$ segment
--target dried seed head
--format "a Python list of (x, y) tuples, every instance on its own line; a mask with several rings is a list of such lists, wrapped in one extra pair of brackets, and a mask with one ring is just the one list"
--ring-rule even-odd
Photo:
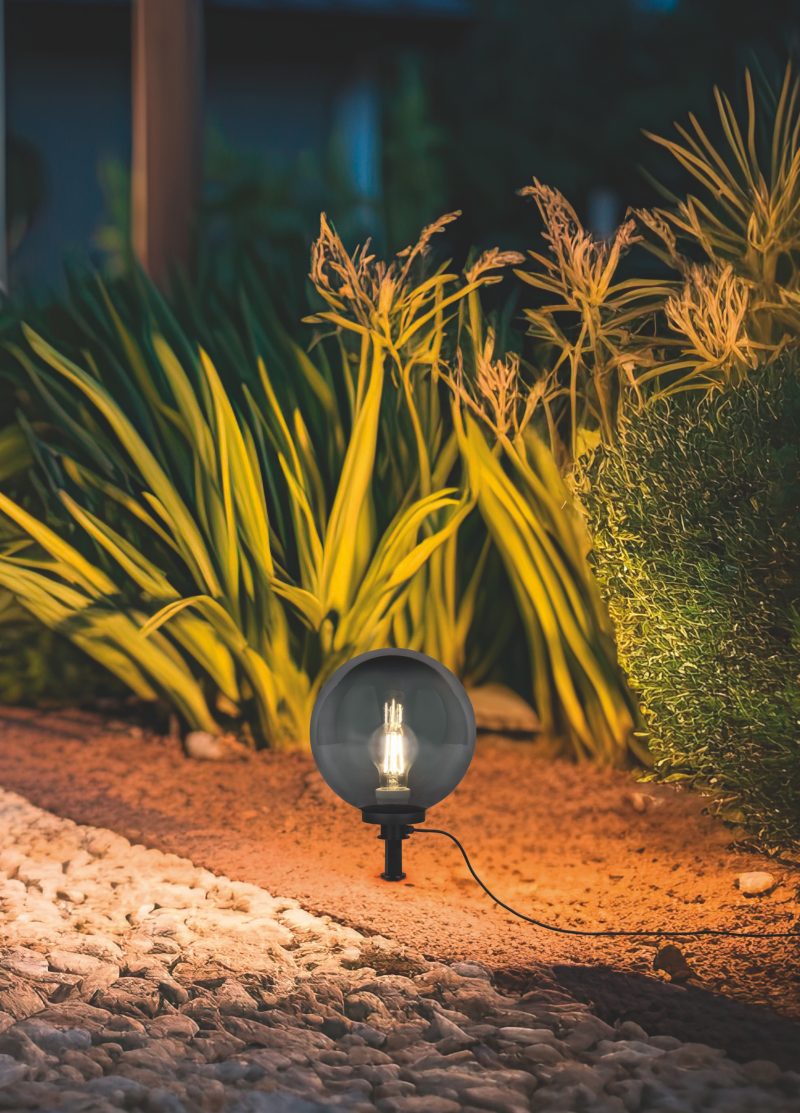
[(519, 191), (521, 195), (531, 197), (537, 205), (544, 225), (542, 236), (550, 251), (549, 256), (535, 255), (536, 261), (544, 270), (549, 281), (548, 288), (557, 288), (569, 303), (576, 303), (582, 300), (593, 305), (601, 304), (607, 294), (621, 256), (633, 245), (643, 239), (637, 230), (635, 219), (626, 219), (609, 239), (597, 240), (583, 226), (574, 209), (559, 191), (534, 180), (533, 184)]
[(744, 280), (737, 276), (731, 266), (693, 265), (688, 270), (682, 289), (667, 300), (665, 311), (670, 327), (683, 338), (685, 355), (696, 358), (703, 371), (717, 370), (726, 378), (745, 368), (754, 368), (758, 362), (758, 350), (748, 331), (751, 301), (751, 292)]
[[(515, 251), (502, 251), (498, 248), (493, 248), (484, 252), (465, 272), (465, 276), (468, 283), (474, 282), (480, 277), (492, 271), (496, 271), (508, 266), (519, 265), (525, 261), (524, 255)], [(501, 280), (502, 275), (498, 274), (489, 279), (490, 282)]]

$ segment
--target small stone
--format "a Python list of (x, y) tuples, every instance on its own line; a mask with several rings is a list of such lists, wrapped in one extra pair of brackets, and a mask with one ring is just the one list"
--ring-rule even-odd
[(461, 962), (457, 962), (452, 965), (452, 970), (464, 977), (486, 981), (490, 981), (490, 974), (485, 968), (475, 963)]
[[(473, 1044), (477, 1042), (455, 1023), (437, 1011), (434, 1011), (432, 1016), (427, 1038), (432, 1042), (446, 1041), (459, 1047)], [(453, 1051), (457, 1047), (452, 1047)]]
[(16, 1062), (10, 1055), (0, 1054), (0, 1088), (6, 1088), (18, 1082), (27, 1077), (29, 1070), (28, 1066), (23, 1063)]
[(617, 1035), (620, 1040), (633, 1041), (646, 1041), (648, 1038), (648, 1034), (640, 1025), (633, 1021), (627, 1020), (618, 1025)]
[(30, 1019), (18, 1025), (16, 1031), (23, 1032), (38, 1047), (49, 1054), (60, 1055), (67, 1051), (84, 1051), (91, 1047), (92, 1042), (90, 1033), (84, 1029), (76, 1028), (57, 1028), (35, 1019)]
[(83, 1079), (89, 1079), (102, 1076), (104, 1072), (103, 1068), (97, 1060), (84, 1052), (77, 1050), (69, 1050), (61, 1056), (61, 1061), (77, 1070)]
[(648, 1038), (650, 1045), (659, 1049), (666, 1051), (674, 1050), (681, 1046), (681, 1041), (675, 1037), (667, 1035), (659, 1035)]
[(350, 994), (345, 1001), (345, 1013), (350, 1020), (363, 1021), (373, 1014), (386, 1015), (386, 1008), (382, 1000), (374, 994), (367, 993)]
[(339, 1039), (345, 1035), (351, 1027), (351, 1023), (340, 1017), (332, 1017), (325, 1020), (321, 1029), (323, 1033), (332, 1039)]
[(752, 1060), (742, 1065), (742, 1071), (750, 1081), (759, 1085), (771, 1085), (775, 1083), (780, 1076), (781, 1072), (777, 1064), (773, 1062), (765, 1060)]
[(523, 1053), (526, 1060), (538, 1065), (553, 1065), (562, 1061), (563, 1057), (556, 1047), (545, 1043), (540, 1043), (526, 1047)]
[(634, 791), (629, 793), (627, 797), (634, 811), (640, 814), (644, 814), (648, 809), (652, 798), (644, 793)]
[(526, 1044), (554, 1043), (556, 1038), (551, 1029), (541, 1028), (501, 1027), (497, 1032), (498, 1038), (508, 1040), (515, 1043)]
[(742, 894), (749, 897), (768, 894), (779, 884), (771, 873), (764, 871), (754, 871), (740, 874), (737, 879), (738, 888)]
[(460, 1113), (462, 1106), (458, 1101), (442, 1097), (437, 1097), (432, 1095), (414, 1096), (409, 1095), (379, 1099), (378, 1108), (382, 1113)]
[(522, 1096), (495, 1086), (484, 1085), (464, 1091), (463, 1098), (465, 1104), (492, 1111), (492, 1113), (515, 1113), (528, 1110), (529, 1104)]
[(170, 1037), (184, 1039), (188, 1039), (195, 1036), (199, 1030), (198, 1024), (190, 1017), (177, 1013), (167, 1013), (159, 1016), (148, 1022), (146, 1027), (149, 1034), (158, 1037)]
[(228, 735), (214, 735), (205, 731), (192, 731), (185, 737), (185, 747), (187, 755), (195, 760), (212, 761), (237, 761), (248, 760), (251, 755), (249, 750), (232, 736)]
[(564, 1042), (571, 1051), (578, 1053), (589, 1050), (601, 1039), (611, 1039), (614, 1035), (614, 1029), (599, 1018), (595, 1017), (590, 1017), (578, 1023), (575, 1027), (566, 1037)]
[(80, 904), (86, 901), (86, 895), (84, 891), (76, 887), (66, 886), (61, 886), (56, 889), (56, 895), (58, 899), (74, 904)]
[(44, 1006), (45, 1002), (44, 997), (31, 986), (19, 981), (11, 985), (6, 989), (0, 989), (0, 1010), (19, 1020), (39, 1012)]
[(654, 970), (663, 972), (672, 982), (683, 983), (696, 976), (694, 971), (685, 958), (679, 947), (669, 944), (659, 949), (653, 961)]
[(376, 1100), (384, 1098), (403, 1096), (413, 1096), (415, 1089), (414, 1085), (409, 1082), (397, 1079), (389, 1082), (384, 1083), (376, 1088), (374, 1096)]

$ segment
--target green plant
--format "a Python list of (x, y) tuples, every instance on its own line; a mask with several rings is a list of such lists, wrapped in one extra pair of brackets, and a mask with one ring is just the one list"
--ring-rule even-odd
[[(163, 696), (193, 725), (215, 731), (231, 721), (278, 746), (301, 743), (317, 688), (341, 659), (377, 644), (405, 644), (432, 652), (466, 678), (516, 675), (526, 685), (527, 652), (508, 660), (507, 639), (521, 623), (534, 653), (534, 694), (545, 727), (608, 762), (626, 759), (633, 719), (577, 534), (552, 462), (505, 445), (507, 467), (498, 473), (487, 441), (485, 462), (470, 418), (452, 417), (453, 368), (478, 377), (496, 342), (477, 295), (519, 256), (488, 251), (460, 275), (446, 267), (427, 268), (428, 244), (450, 217), (427, 228), (419, 242), (385, 264), (363, 249), (350, 255), (324, 217), (311, 264), (319, 305), (311, 320), (320, 331), (310, 354), (286, 333), (253, 276), (234, 300), (212, 288), (199, 306), (189, 287), (177, 294), (180, 315), (205, 347), (196, 347), (162, 299), (139, 276), (115, 284), (113, 297), (98, 285), (73, 284), (71, 309), (56, 320), (59, 345), (28, 329), (22, 342), (11, 341), (21, 408), (37, 421), (26, 431), (36, 459), (37, 495), (31, 503), (0, 494), (0, 506), (14, 533), (0, 557), (0, 581), (28, 611), (81, 647), (143, 698)], [(492, 483), (513, 506), (488, 510)], [(517, 545), (529, 548), (520, 575), (511, 552)], [(493, 479), (479, 495), (484, 469)]]
[(581, 493), (593, 534), (593, 564), (613, 618), (620, 659), (643, 706), (656, 777), (685, 778), (714, 791), (729, 816), (744, 819), (761, 835), (778, 842), (797, 839), (800, 778), (800, 384), (794, 367), (776, 367), (701, 402), (684, 395), (658, 401), (625, 428), (618, 444), (600, 451), (582, 476)]
[[(123, 690), (114, 686), (100, 668), (93, 668), (84, 655), (71, 644), (67, 638), (44, 625), (22, 606), (11, 591), (0, 587), (0, 701), (7, 703), (74, 703), (91, 699), (102, 693), (118, 695)], [(19, 501), (30, 501), (34, 489), (33, 472), (34, 455), (24, 428), (19, 424), (13, 424), (0, 431), (0, 484)], [(23, 533), (8, 519), (2, 518), (0, 522), (0, 550), (13, 556), (25, 542)]]
[(747, 309), (754, 340), (773, 348), (796, 341), (800, 318), (800, 82), (789, 64), (777, 94), (766, 85), (757, 99), (750, 71), (745, 72), (746, 117), (741, 123), (729, 97), (715, 87), (714, 93), (725, 146), (716, 146), (696, 117), (690, 114), (688, 126), (675, 125), (680, 139), (667, 139), (646, 132), (653, 141), (664, 147), (693, 178), (699, 192), (680, 198), (668, 193), (673, 208), (640, 214), (659, 242), (653, 248), (667, 262), (685, 273), (688, 263), (679, 248), (699, 248), (708, 262), (720, 270), (731, 267), (749, 294)]
[(32, 462), (32, 456), (22, 428), (15, 423), (0, 429), (0, 482), (6, 482), (12, 477), (26, 470)]
[[(408, 249), (388, 268), (360, 255), (349, 257), (338, 239), (323, 234), (312, 265), (312, 279), (329, 308), (313, 319), (335, 325), (344, 344), (349, 334), (389, 350), (406, 424), (406, 435), (393, 438), (394, 446), (414, 445), (394, 466), (398, 478), (424, 497), (433, 484), (445, 482), (461, 457), (466, 473), (465, 486), (477, 503), (482, 524), (480, 549), (458, 592), (458, 565), (463, 562), (463, 542), (455, 530), (418, 575), (410, 590), (408, 608), (397, 612), (395, 635), (435, 654), (463, 674), (466, 647), (490, 553), (495, 550), (503, 564), (528, 641), (532, 664), (532, 696), (545, 730), (568, 741), (576, 753), (610, 763), (624, 763), (632, 750), (646, 756), (634, 737), (637, 713), (616, 663), (608, 619), (586, 562), (586, 539), (551, 455), (534, 438), (526, 442), (521, 433), (534, 408), (526, 402), (521, 420), (513, 416), (519, 398), (517, 358), (493, 360), (494, 336), (482, 316), (477, 289), (499, 278), (503, 266), (520, 261), (516, 253), (485, 252), (468, 270), (458, 298), (445, 293), (452, 279), (444, 270), (419, 288), (408, 282), (417, 249)], [(443, 405), (439, 393), (444, 381), (468, 408), (471, 382), (492, 404), (490, 412), (472, 409), (486, 419), (509, 466), (504, 470), (472, 416)], [(409, 351), (408, 314), (424, 294), (422, 319), (434, 325)], [(448, 311), (458, 310), (459, 331), (456, 345), (444, 326)], [(451, 219), (446, 217), (423, 232), (423, 245)], [(515, 421), (519, 437), (508, 436), (510, 421)]]
[(656, 315), (673, 291), (672, 284), (654, 279), (622, 278), (618, 273), (623, 257), (641, 238), (632, 219), (626, 220), (609, 241), (597, 241), (584, 228), (574, 210), (559, 192), (536, 181), (520, 193), (533, 199), (543, 220), (546, 253), (530, 251), (531, 268), (515, 271), (519, 278), (546, 298), (543, 304), (524, 309), (530, 335), (536, 342), (534, 356), (537, 366), (546, 369), (539, 377), (541, 399), (546, 413), (551, 442), (556, 448), (563, 443), (567, 458), (577, 458), (581, 439), (597, 431), (606, 443), (612, 442), (626, 413), (628, 395), (641, 402), (639, 381), (644, 372), (657, 367), (661, 357), (654, 327)]
[[(441, 341), (448, 310), (491, 277), (488, 268), (465, 281), (441, 269), (422, 281), (412, 278), (434, 229), (393, 265), (376, 264), (365, 250), (351, 260), (324, 219), (312, 272), (327, 305), (317, 319), (334, 322), (352, 295), (359, 319), (347, 326), (359, 338), (353, 353), (340, 349), (338, 362), (312, 361), (290, 340), (281, 345), (299, 385), (297, 392), (273, 380), (262, 357), (236, 392), (226, 390), (216, 366), (168, 321), (172, 345), (158, 331), (136, 337), (110, 300), (92, 310), (104, 318), (103, 330), (79, 364), (27, 329), (29, 352), (14, 346), (13, 353), (64, 432), (38, 444), (52, 485), (48, 525), (6, 495), (0, 495), (0, 508), (23, 535), (0, 557), (0, 583), (45, 624), (64, 632), (145, 699), (162, 693), (193, 726), (218, 730), (217, 709), (252, 722), (255, 733), (275, 745), (303, 744), (315, 691), (341, 660), (386, 641), (417, 574), (469, 513), (470, 498), (432, 474), (421, 493), (378, 483), (379, 438), (387, 375), (430, 360)], [(151, 316), (164, 316), (164, 306), (154, 297)]]
[[(417, 244), (400, 252), (392, 263), (377, 262), (364, 250), (349, 256), (340, 239), (324, 224), (312, 258), (311, 278), (326, 308), (309, 320), (335, 328), (337, 341), (347, 360), (362, 366), (366, 351), (377, 349), (386, 353), (397, 402), (385, 411), (383, 433), (385, 456), (379, 467), (381, 481), (401, 500), (414, 493), (425, 499), (441, 485), (465, 486), (458, 472), (458, 451), (449, 411), (443, 374), (457, 345), (457, 325), (467, 304), (473, 306), (479, 289), (500, 280), (502, 268), (518, 256), (491, 251), (484, 254), (467, 269), (461, 286), (453, 286), (457, 276), (441, 265), (427, 279), (418, 272), (433, 237), (446, 228), (458, 214), (449, 214), (425, 228)], [(485, 535), (477, 537), (478, 556), (470, 567), (460, 531), (453, 531), (414, 577), (405, 606), (397, 610), (392, 624), (395, 642), (423, 650), (440, 659), (462, 677), (469, 671), (471, 680), (486, 675), (503, 640), (493, 637), (468, 659), (469, 643), (476, 611), (478, 590), (489, 556)], [(428, 532), (436, 530), (435, 516), (422, 528)]]
[(623, 764), (631, 757), (647, 762), (647, 749), (638, 739), (639, 713), (618, 665), (610, 620), (588, 562), (589, 539), (583, 521), (560, 474), (554, 456), (532, 427), (543, 394), (522, 383), (518, 357), (494, 358), (494, 336), (478, 332), (472, 369), (461, 364), (450, 382), (454, 395), (454, 418), (459, 446), (487, 533), (500, 554), (516, 600), (528, 646), (533, 698), (544, 731), (552, 736), (569, 739), (574, 754), (606, 764)]
[[(688, 127), (677, 126), (680, 140), (649, 137), (669, 151), (701, 189), (682, 198), (667, 192), (672, 208), (633, 211), (607, 242), (593, 239), (562, 195), (536, 181), (521, 193), (534, 199), (544, 223), (545, 252), (530, 252), (531, 266), (516, 271), (521, 280), (538, 292), (539, 303), (524, 309), (533, 346), (534, 381), (540, 393), (551, 443), (564, 464), (577, 458), (598, 437), (610, 445), (624, 421), (651, 401), (684, 391), (709, 392), (738, 382), (796, 344), (800, 319), (800, 85), (790, 65), (775, 97), (766, 86), (759, 102), (749, 72), (745, 74), (746, 120), (741, 125), (729, 97), (714, 89), (726, 149), (716, 147), (694, 114)], [(625, 255), (635, 244), (643, 244), (680, 275), (678, 279), (625, 277), (621, 269)]]

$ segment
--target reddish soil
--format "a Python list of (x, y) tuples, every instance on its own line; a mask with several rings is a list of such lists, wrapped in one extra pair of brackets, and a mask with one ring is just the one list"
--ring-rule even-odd
[[(798, 940), (687, 939), (678, 943), (696, 975), (687, 985), (670, 984), (652, 970), (659, 939), (579, 939), (552, 934), (525, 924), (494, 905), (471, 880), (454, 845), (439, 836), (412, 837), (405, 845), (407, 880), (393, 885), (379, 879), (383, 853), (375, 831), (327, 789), (307, 755), (262, 753), (242, 763), (206, 763), (187, 760), (177, 742), (82, 711), (39, 712), (0, 708), (0, 783), (42, 807), (80, 822), (111, 828), (138, 842), (189, 857), (197, 864), (299, 900), (307, 908), (364, 930), (390, 935), (425, 955), (446, 960), (478, 960), (518, 983), (556, 979), (608, 1019), (636, 1019), (645, 1029), (724, 1046), (733, 1055), (800, 1061), (800, 1015)], [(624, 774), (543, 759), (531, 744), (482, 736), (472, 767), (455, 793), (430, 813), (429, 825), (449, 829), (465, 843), (477, 871), (503, 900), (546, 921), (577, 927), (692, 929), (721, 926), (732, 930), (787, 931), (800, 924), (800, 866), (733, 847), (731, 830), (703, 813), (702, 799), (678, 788), (637, 786)], [(736, 889), (736, 875), (752, 869), (771, 871), (779, 883), (770, 895), (747, 899)], [(641, 814), (632, 806), (631, 793), (641, 791), (652, 798)]]

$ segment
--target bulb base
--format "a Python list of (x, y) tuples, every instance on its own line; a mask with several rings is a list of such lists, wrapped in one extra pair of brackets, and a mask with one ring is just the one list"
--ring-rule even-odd
[(375, 792), (376, 801), (379, 805), (390, 804), (407, 804), (410, 799), (410, 790), (406, 787), (378, 787)]

